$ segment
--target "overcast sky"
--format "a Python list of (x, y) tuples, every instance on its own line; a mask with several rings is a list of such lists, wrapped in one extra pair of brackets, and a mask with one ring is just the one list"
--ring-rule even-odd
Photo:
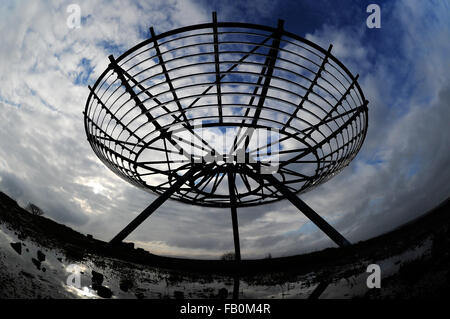
[[(0, 1), (0, 189), (23, 204), (32, 202), (42, 208), (48, 217), (104, 240), (109, 240), (156, 197), (122, 181), (98, 160), (86, 140), (82, 114), (88, 94), (87, 84), (92, 85), (108, 64), (108, 54), (117, 56), (149, 36), (147, 29), (153, 25), (157, 34), (177, 27), (211, 21), (211, 11), (217, 11), (219, 20), (257, 23), (275, 26), (279, 18), (285, 19), (285, 29), (314, 41), (326, 48), (332, 43), (334, 55), (343, 61), (352, 73), (360, 73), (359, 81), (369, 104), (369, 129), (364, 145), (355, 160), (335, 178), (301, 197), (353, 243), (390, 230), (418, 216), (447, 198), (450, 192), (450, 4), (445, 1), (275, 1), (196, 1), (192, 0), (110, 1)], [(209, 209), (168, 201), (127, 239), (154, 253), (199, 258), (215, 258), (234, 249), (229, 209)], [(270, 252), (274, 257), (309, 251), (335, 245), (286, 200), (279, 203), (238, 210), (243, 258), (263, 257)], [(366, 28), (366, 7), (371, 2), (381, 6), (381, 29)], [(67, 26), (67, 6), (77, 3), (81, 9), (81, 27), (73, 30)]]

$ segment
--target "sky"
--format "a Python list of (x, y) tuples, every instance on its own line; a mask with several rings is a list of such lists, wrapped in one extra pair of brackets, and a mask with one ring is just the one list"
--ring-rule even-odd
[[(109, 240), (156, 197), (125, 182), (109, 170), (95, 155), (86, 139), (82, 115), (89, 92), (87, 86), (93, 84), (109, 63), (108, 55), (117, 56), (148, 37), (151, 25), (159, 33), (183, 26), (211, 21), (211, 11), (217, 11), (219, 21), (247, 22), (275, 26), (278, 19), (285, 19), (285, 29), (326, 47), (333, 43), (333, 54), (345, 64), (352, 73), (360, 75), (359, 82), (369, 104), (369, 127), (366, 139), (358, 155), (347, 168), (328, 182), (300, 196), (351, 242), (357, 242), (389, 231), (419, 216), (449, 197), (450, 189), (450, 42), (450, 3), (446, 1), (285, 1), (281, 0), (241, 1), (166, 0), (162, 1), (31, 1), (2, 1), (0, 5), (0, 152), (0, 190), (14, 198), (22, 205), (32, 202), (45, 211), (47, 217), (102, 240)], [(194, 258), (219, 258), (223, 253), (234, 250), (229, 209), (212, 209), (168, 201), (126, 239), (156, 254)], [(275, 257), (307, 252), (336, 245), (286, 201), (238, 210), (242, 258), (259, 258), (270, 254)], [(381, 28), (368, 29), (366, 8), (372, 2), (381, 7)], [(68, 26), (68, 7), (75, 3), (81, 10), (81, 26), (75, 29)]]

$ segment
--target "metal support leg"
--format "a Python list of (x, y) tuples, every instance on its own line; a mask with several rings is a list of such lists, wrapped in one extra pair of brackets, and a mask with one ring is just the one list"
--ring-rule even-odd
[(266, 179), (267, 181), (281, 193), (308, 218), (337, 244), (340, 247), (344, 247), (352, 244), (346, 239), (335, 229), (294, 193), (291, 191), (276, 178), (271, 174), (259, 174), (248, 168), (247, 167), (246, 172), (249, 176), (252, 176), (256, 180)]
[(317, 299), (319, 298), (321, 294), (325, 291), (329, 284), (329, 282), (327, 281), (323, 281), (321, 282), (320, 282), (309, 296), (308, 299), (313, 299), (311, 300)]
[(235, 276), (234, 277), (233, 294), (233, 299), (235, 300), (239, 299), (239, 293), (240, 279), (238, 275), (237, 275)]
[(286, 187), (276, 178), (271, 174), (263, 174), (261, 176), (272, 184), (279, 191), (295, 206), (307, 217), (326, 234), (339, 246), (344, 247), (352, 244), (346, 239), (335, 229), (329, 224), (319, 215), (310, 207), (295, 194)]
[(173, 185), (157, 198), (143, 211), (133, 220), (120, 232), (108, 243), (110, 244), (117, 244), (121, 242), (158, 208), (174, 193), (187, 181), (193, 177), (196, 172), (198, 172), (198, 168), (193, 167), (188, 171), (176, 181)]
[[(299, 198), (296, 194), (292, 192), (286, 187), (277, 179), (271, 174), (266, 174), (261, 176), (268, 181), (279, 191), (295, 206), (317, 226), (326, 234), (340, 247), (350, 246), (351, 244), (348, 240), (343, 237), (340, 233), (329, 224), (309, 206)], [(327, 281), (321, 281), (309, 297), (309, 299), (318, 299), (323, 292), (324, 292), (330, 283)]]
[(241, 259), (240, 246), (239, 237), (238, 224), (236, 204), (235, 183), (235, 177), (233, 173), (229, 171), (227, 174), (228, 178), (228, 182), (230, 199), (231, 212), (233, 231), (235, 251), (235, 260), (240, 261)]

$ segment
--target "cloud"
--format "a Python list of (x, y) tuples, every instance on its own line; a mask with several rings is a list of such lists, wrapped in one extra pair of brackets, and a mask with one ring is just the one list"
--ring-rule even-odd
[[(44, 2), (21, 3), (12, 1), (2, 3), (2, 20), (0, 24), (4, 36), (1, 48), (0, 77), (1, 85), (0, 94), (1, 124), (0, 131), (0, 159), (1, 189), (9, 193), (24, 204), (31, 201), (43, 208), (48, 216), (86, 232), (97, 234), (104, 239), (108, 239), (128, 220), (130, 211), (139, 211), (155, 197), (136, 190), (115, 176), (95, 157), (85, 138), (82, 113), (88, 92), (87, 84), (92, 84), (107, 65), (107, 56), (112, 53), (116, 55), (148, 37), (148, 27), (154, 24), (160, 32), (189, 23), (205, 22), (210, 16), (203, 17), (201, 8), (187, 1), (155, 1), (142, 3), (130, 2), (126, 4), (120, 1), (87, 1), (79, 3), (83, 22), (80, 29), (71, 29), (65, 24), (68, 16), (66, 9), (70, 2), (55, 4)], [(109, 227), (108, 220), (110, 215), (118, 217), (116, 228)], [(190, 14), (181, 20), (187, 8)]]
[[(3, 36), (0, 52), (0, 190), (7, 192), (22, 203), (33, 202), (46, 211), (47, 216), (104, 240), (109, 240), (156, 197), (137, 189), (117, 177), (97, 159), (86, 140), (81, 113), (88, 95), (87, 85), (94, 82), (107, 66), (109, 54), (119, 55), (148, 36), (148, 27), (154, 25), (157, 33), (185, 25), (210, 21), (209, 7), (202, 2), (180, 0), (164, 1), (90, 1), (80, 2), (83, 23), (80, 29), (69, 29), (66, 24), (68, 1), (57, 4), (45, 2), (1, 2), (0, 27)], [(360, 82), (369, 104), (369, 132), (360, 154), (342, 173), (318, 188), (302, 196), (305, 201), (352, 241), (368, 238), (393, 228), (419, 215), (448, 196), (450, 190), (449, 151), (450, 90), (449, 81), (449, 12), (447, 4), (400, 1), (394, 4), (382, 6), (382, 30), (369, 30), (360, 25), (325, 24), (306, 36), (326, 48), (333, 42), (333, 52), (353, 73), (360, 72)], [(155, 253), (203, 258), (216, 258), (233, 247), (230, 214), (228, 209), (209, 209), (168, 201), (128, 238)], [(306, 218), (287, 202), (283, 202), (238, 210), (243, 257), (263, 257), (269, 252), (274, 256), (303, 252), (333, 245), (331, 241), (313, 227)], [(229, 2), (212, 4), (219, 12), (219, 20), (264, 22), (282, 5), (276, 1), (236, 3)]]
[[(402, 32), (397, 44), (397, 52), (383, 51), (383, 43), (364, 43), (366, 39), (362, 33), (347, 27), (340, 30), (329, 26), (307, 37), (319, 42), (341, 43), (334, 54), (352, 69), (357, 69), (356, 65), (361, 65), (366, 72), (361, 73), (360, 82), (369, 104), (369, 131), (364, 145), (360, 153), (348, 169), (307, 197), (339, 229), (352, 241), (365, 239), (390, 230), (428, 210), (449, 196), (450, 187), (446, 181), (450, 176), (450, 169), (444, 164), (450, 160), (448, 149), (450, 134), (447, 123), (450, 118), (449, 107), (449, 77), (446, 73), (449, 63), (446, 57), (450, 51), (448, 41), (441, 40), (450, 35), (448, 25), (448, 11), (441, 10), (439, 14), (434, 14), (436, 8), (414, 2), (413, 10), (410, 4), (398, 3), (395, 9), (397, 26)], [(378, 50), (376, 60), (369, 59), (369, 50)], [(387, 27), (393, 25), (394, 21), (387, 21)], [(366, 46), (364, 51), (355, 48)]]

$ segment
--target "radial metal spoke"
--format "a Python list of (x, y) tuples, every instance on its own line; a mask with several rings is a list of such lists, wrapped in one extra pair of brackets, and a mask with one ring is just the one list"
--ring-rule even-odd
[(98, 103), (99, 103), (102, 108), (111, 118), (115, 120), (118, 125), (119, 125), (126, 131), (131, 135), (137, 139), (140, 144), (143, 140), (138, 136), (125, 124), (113, 113), (110, 110), (101, 100), (90, 86), (88, 86), (89, 90), (90, 90), (92, 95), (97, 102)]
[[(340, 114), (332, 118), (329, 118), (317, 124), (295, 133), (291, 135), (286, 136), (275, 141), (269, 143), (263, 146), (261, 146), (253, 150), (249, 150), (249, 154), (255, 153), (265, 149), (273, 145), (279, 144), (284, 141), (288, 140), (288, 139), (297, 137), (301, 134), (305, 134), (303, 140), (310, 135), (308, 132), (316, 130), (321, 126), (345, 116), (351, 114), (355, 113), (359, 113), (367, 109), (367, 105), (363, 104), (355, 108)], [(309, 148), (305, 149), (301, 149), (285, 150), (278, 152), (272, 152), (273, 155), (299, 152), (308, 151)], [(304, 162), (309, 162), (307, 161), (297, 161), (297, 163)], [(263, 155), (268, 153), (262, 153)]]
[(159, 63), (159, 64), (162, 68), (166, 81), (169, 87), (169, 89), (172, 94), (174, 100), (178, 107), (178, 109), (180, 113), (183, 117), (185, 123), (186, 122), (189, 126), (189, 122), (182, 107), (171, 79), (163, 58), (160, 49), (158, 42), (157, 42), (155, 33), (153, 27), (151, 27), (150, 30), (154, 45), (154, 49), (155, 49), (158, 57)]
[(239, 173), (239, 175), (241, 178), (244, 184), (249, 192), (251, 191), (251, 187), (248, 180), (247, 176), (244, 174)]
[(127, 93), (130, 94), (131, 97), (134, 101), (136, 106), (140, 108), (142, 114), (146, 116), (147, 117), (149, 122), (153, 124), (157, 129), (161, 129), (161, 126), (148, 111), (138, 96), (131, 87), (127, 80), (125, 78), (123, 69), (118, 65), (113, 55), (109, 55), (110, 64), (115, 73), (117, 74), (120, 81), (125, 88)]
[[(242, 23), (219, 22), (214, 12), (212, 21), (165, 32), (157, 35), (150, 29), (151, 36), (117, 58), (110, 56), (110, 64), (91, 88), (84, 114), (84, 123), (89, 143), (100, 159), (116, 173), (141, 188), (157, 194), (163, 194), (194, 166), (200, 169), (209, 163), (214, 166), (209, 172), (198, 172), (170, 196), (176, 200), (203, 206), (236, 208), (265, 204), (287, 198), (286, 192), (300, 194), (326, 181), (349, 164), (361, 147), (367, 133), (368, 115), (367, 103), (355, 76), (328, 50), (283, 29), (282, 20), (274, 27)], [(283, 186), (283, 190), (275, 186), (263, 176), (271, 172)], [(271, 132), (263, 142), (260, 133)], [(221, 139), (229, 136), (231, 145)], [(225, 177), (234, 185), (225, 185)], [(250, 168), (255, 175), (245, 172)], [(275, 131), (282, 134), (274, 137)]]
[[(116, 143), (126, 149), (132, 153), (137, 153), (126, 146), (131, 146), (135, 147), (140, 145), (139, 144), (121, 140), (113, 138), (109, 135), (103, 132), (102, 133), (107, 135), (103, 137), (104, 136), (93, 135), (94, 138), (99, 139), (110, 142), (112, 142)], [(159, 151), (164, 151), (163, 149), (157, 148), (152, 148)]]
[[(243, 56), (227, 70), (220, 76), (220, 80), (221, 80), (227, 75), (231, 72), (244, 61), (274, 36), (274, 34), (272, 34), (258, 44), (251, 50), (246, 54)], [(185, 110), (187, 110), (195, 106), (196, 103), (212, 89), (215, 85), (210, 85), (209, 87), (202, 92), (200, 96), (196, 98), (193, 102), (186, 107)], [(173, 124), (179, 121), (180, 117), (177, 117), (176, 121), (175, 121), (171, 124)]]
[[(340, 106), (350, 93), (353, 88), (357, 82), (358, 78), (359, 78), (359, 74), (357, 74), (352, 81), (350, 85), (347, 89), (344, 94), (343, 93), (338, 101), (330, 110), (322, 120), (323, 121), (327, 120), (330, 115)], [(366, 103), (366, 101), (364, 101), (364, 104), (360, 107), (364, 107), (364, 106)]]
[[(350, 114), (352, 114), (356, 112), (360, 112), (364, 110), (365, 109), (365, 105), (360, 105), (360, 106), (339, 114), (334, 117), (328, 119), (329, 115), (328, 115), (321, 121), (317, 124), (303, 130), (298, 133), (301, 133), (306, 134), (310, 131), (312, 131), (316, 130), (321, 126), (337, 120), (338, 119)], [(308, 136), (310, 135), (305, 135)]]
[(203, 187), (199, 190), (202, 191), (206, 188), (206, 187), (211, 181), (215, 176), (215, 171), (213, 170), (208, 174), (204, 175), (202, 179), (196, 184), (195, 185), (196, 188)]
[[(233, 143), (233, 147), (231, 148), (230, 153), (231, 154), (236, 151), (237, 147), (241, 144), (244, 139), (248, 140), (244, 143), (248, 145), (250, 138), (249, 136), (244, 134), (239, 140), (239, 138), (241, 134), (241, 132), (244, 128), (244, 126), (240, 126), (236, 135)], [(251, 106), (253, 105), (255, 98), (260, 87), (260, 85), (265, 76), (267, 68), (264, 66), (261, 71), (251, 97), (248, 105)], [(244, 124), (250, 112), (251, 108), (249, 107), (248, 106), (245, 113), (244, 118), (241, 123)], [(247, 135), (249, 131), (248, 127), (245, 132)]]
[(223, 123), (222, 110), (222, 103), (221, 82), (220, 65), (219, 46), (217, 22), (217, 16), (216, 12), (213, 12), (213, 27), (214, 49), (215, 69), (216, 77), (216, 81), (217, 99), (219, 118), (219, 123)]
[[(168, 114), (171, 114), (171, 116), (174, 120), (178, 121), (179, 119), (176, 115), (171, 112), (164, 103), (163, 103), (151, 93), (150, 94), (149, 90), (142, 86), (142, 84), (140, 83), (133, 77), (127, 72), (125, 70), (121, 69), (121, 70), (126, 77), (131, 81), (143, 92), (160, 107)], [(200, 140), (211, 152), (213, 154), (215, 154), (215, 150), (200, 136), (199, 136), (189, 124), (190, 123), (184, 123), (183, 121), (182, 126), (185, 128), (194, 136)]]
[(303, 108), (303, 104), (308, 100), (309, 94), (313, 92), (313, 89), (321, 75), (322, 72), (325, 68), (326, 63), (328, 62), (329, 54), (330, 54), (332, 49), (332, 45), (330, 45), (328, 50), (319, 68), (315, 73), (314, 78), (311, 82), (311, 83), (307, 91), (301, 100), (298, 106), (295, 111), (289, 118), (286, 122), (281, 131), (283, 131), (289, 126), (291, 121), (296, 117), (299, 110)]
[(95, 123), (93, 126), (97, 128), (100, 132), (101, 133), (105, 135), (105, 137), (99, 136), (95, 134), (92, 134), (89, 139), (91, 141), (102, 144), (99, 140), (110, 141), (111, 141), (122, 147), (131, 153), (131, 154), (136, 155), (137, 153), (131, 149), (126, 146), (127, 145), (131, 144), (135, 146), (138, 146), (135, 144), (129, 143), (119, 140), (115, 139), (105, 132), (98, 127), (97, 127)]
[[(328, 137), (324, 139), (320, 142), (315, 145), (310, 149), (292, 158), (287, 161), (280, 163), (280, 166), (284, 166), (296, 161), (301, 158), (314, 151), (321, 147), (339, 134), (358, 117), (360, 112), (357, 111), (342, 125), (336, 130), (331, 133)], [(367, 100), (364, 105), (365, 105), (365, 110), (367, 107)]]
[[(125, 78), (124, 74), (124, 70), (118, 65), (116, 61), (112, 55), (109, 56), (111, 66), (118, 76), (120, 81), (132, 98), (137, 106), (139, 107), (142, 113), (147, 117), (149, 122), (154, 125), (156, 129), (161, 131), (163, 136), (167, 137), (166, 131), (162, 129), (162, 127), (159, 123), (150, 113), (134, 91), (128, 82)], [(169, 140), (174, 147), (178, 149), (181, 153), (186, 154), (184, 149), (180, 146), (168, 136)]]
[(278, 26), (277, 31), (274, 37), (265, 65), (267, 68), (267, 72), (265, 76), (265, 80), (259, 98), (256, 111), (252, 121), (252, 125), (256, 126), (263, 107), (265, 102), (266, 97), (269, 89), (272, 78), (272, 76), (278, 55), (279, 48), (280, 44), (281, 36), (283, 29), (284, 20), (278, 20)]
[[(216, 191), (218, 187), (222, 181), (224, 179), (225, 175), (223, 172), (221, 176), (220, 174), (217, 175), (216, 180), (213, 185), (211, 192), (211, 194), (215, 194)], [(220, 175), (220, 177), (218, 176)]]
[[(265, 79), (258, 102), (256, 110), (251, 123), (252, 128), (256, 127), (258, 121), (263, 108), (268, 91), (271, 82), (274, 69), (278, 55), (279, 47), (283, 29), (284, 21), (280, 19), (278, 22), (277, 32), (274, 35), (271, 48), (270, 49), (263, 68), (262, 73), (266, 71), (263, 69), (267, 68), (267, 72), (265, 74)], [(252, 129), (247, 129), (245, 135), (245, 142), (243, 148), (244, 153), (247, 148), (253, 134), (254, 130)]]

